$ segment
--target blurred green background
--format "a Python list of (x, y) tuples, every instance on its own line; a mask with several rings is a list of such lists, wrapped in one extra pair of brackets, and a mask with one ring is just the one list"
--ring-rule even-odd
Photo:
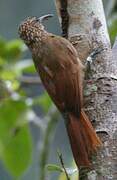
[[(51, 33), (60, 34), (61, 32), (55, 9), (54, 1), (38, 0), (22, 0), (18, 1), (14, 0), (0, 0), (0, 180), (11, 180), (15, 179), (22, 180), (45, 180), (45, 178), (51, 180), (59, 179), (60, 180), (64, 180), (65, 176), (62, 169), (57, 153), (58, 149), (62, 154), (64, 162), (67, 167), (74, 167), (68, 170), (68, 174), (73, 174), (73, 180), (77, 175), (75, 168), (72, 161), (72, 156), (64, 124), (61, 117), (45, 91), (36, 72), (31, 59), (31, 55), (22, 41), (19, 40), (18, 33), (18, 26), (22, 20), (28, 16), (40, 16), (49, 13), (53, 13), (55, 17), (46, 22), (46, 27)], [(104, 5), (110, 37), (113, 44), (117, 31), (117, 4), (116, 0), (104, 0)], [(45, 168), (48, 163), (49, 165)]]

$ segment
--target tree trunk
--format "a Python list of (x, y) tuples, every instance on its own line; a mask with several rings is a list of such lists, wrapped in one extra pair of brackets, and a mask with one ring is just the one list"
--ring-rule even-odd
[(85, 84), (84, 97), (84, 108), (102, 140), (103, 146), (98, 152), (96, 156), (92, 160), (93, 165), (94, 169), (88, 173), (84, 179), (95, 180), (104, 180), (117, 179), (117, 140), (116, 142), (117, 134), (117, 51), (117, 42), (112, 51), (111, 52), (111, 48), (110, 41), (107, 29), (103, 7), (102, 0), (56, 0), (56, 6), (63, 34), (64, 37), (68, 38), (77, 50), (79, 57), (85, 65), (88, 56), (94, 49), (101, 48), (103, 49), (96, 57), (90, 66), (90, 70), (88, 70), (86, 76), (84, 84)]

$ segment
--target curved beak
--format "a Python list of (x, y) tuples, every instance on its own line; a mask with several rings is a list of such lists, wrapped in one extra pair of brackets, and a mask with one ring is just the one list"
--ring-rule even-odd
[(52, 14), (48, 14), (43, 16), (42, 16), (38, 18), (39, 22), (42, 23), (43, 23), (44, 20), (48, 20), (48, 18), (55, 16)]

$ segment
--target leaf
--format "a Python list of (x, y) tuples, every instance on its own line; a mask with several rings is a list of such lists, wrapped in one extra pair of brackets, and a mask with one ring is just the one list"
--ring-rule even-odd
[(27, 122), (27, 115), (28, 107), (26, 103), (24, 101), (20, 100), (15, 101), (15, 100), (10, 99), (5, 101), (0, 104), (0, 147), (2, 147), (0, 151), (0, 156), (5, 166), (10, 172), (12, 175), (17, 176), (21, 175), (26, 169), (28, 166), (30, 162), (32, 149), (32, 141), (30, 133), (29, 128), (26, 122)]
[(64, 171), (63, 168), (62, 168), (59, 166), (52, 164), (48, 164), (46, 167), (48, 171), (54, 171), (63, 172)]
[[(70, 176), (70, 180), (79, 180), (79, 177), (77, 172), (76, 174), (74, 174)], [(58, 179), (59, 180), (66, 180), (66, 176), (65, 173), (61, 173)]]
[(10, 92), (9, 92), (7, 87), (6, 86), (5, 82), (1, 80), (0, 81), (0, 100), (6, 98), (8, 98), (10, 96)]
[(36, 71), (32, 60), (30, 59), (25, 59), (21, 61), (16, 63), (15, 68), (18, 70), (22, 71), (22, 73), (35, 73)]
[(66, 180), (66, 176), (65, 173), (61, 173), (58, 179), (59, 180)]
[(112, 42), (114, 42), (115, 38), (117, 34), (117, 14), (116, 14), (112, 15), (112, 16), (109, 21), (108, 23), (109, 29), (108, 27), (110, 36)]
[[(57, 165), (53, 164), (48, 164), (46, 167), (48, 171), (55, 172), (60, 172), (61, 173), (59, 179), (60, 180), (66, 180), (66, 175), (63, 168)], [(66, 171), (68, 175), (70, 178), (70, 180), (78, 180), (79, 174), (78, 170), (76, 169), (78, 168), (66, 168)]]
[(12, 80), (12, 88), (13, 90), (17, 90), (20, 86), (20, 82), (18, 80), (14, 80), (13, 82)]
[(3, 57), (5, 53), (6, 42), (1, 36), (0, 39), (0, 55), (3, 59)]
[(28, 126), (25, 125), (25, 126), (20, 129), (19, 130), (16, 134), (17, 135), (13, 134), (15, 135), (10, 139), (8, 143), (4, 148), (2, 160), (3, 160), (5, 166), (12, 175), (16, 176), (20, 176), (26, 169), (29, 165), (31, 160), (31, 155), (32, 147), (31, 138)]
[(5, 60), (1, 57), (0, 58), (0, 68), (5, 64)]
[(27, 67), (23, 69), (23, 73), (36, 73), (36, 71), (34, 65)]
[(11, 59), (12, 61), (17, 60), (21, 55), (22, 51), (23, 47), (22, 49), (23, 45), (23, 42), (20, 40), (16, 40), (18, 39), (10, 41), (6, 44), (5, 50), (6, 52), (5, 51), (5, 56), (7, 59)]
[(1, 78), (4, 80), (14, 80), (16, 77), (16, 73), (14, 71), (8, 70), (4, 70), (2, 71), (1, 72)]

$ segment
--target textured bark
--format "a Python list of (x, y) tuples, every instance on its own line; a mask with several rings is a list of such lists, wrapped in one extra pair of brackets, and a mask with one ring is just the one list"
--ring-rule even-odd
[(111, 51), (111, 47), (104, 14), (102, 2), (101, 0), (66, 0), (64, 1), (60, 0), (56, 0), (56, 5), (59, 18), (62, 27), (65, 31), (63, 32), (64, 36), (68, 38), (77, 50), (80, 59), (86, 64), (86, 59), (89, 54), (94, 49), (100, 47), (104, 49), (102, 52), (100, 52), (92, 63), (90, 67), (90, 71), (88, 71), (88, 75), (85, 80), (84, 102), (84, 106), (85, 110), (97, 131), (103, 142), (103, 146), (96, 156), (92, 159), (94, 170), (89, 172), (84, 179), (95, 180), (104, 180), (117, 179), (117, 117), (117, 45), (114, 46), (113, 51)]

